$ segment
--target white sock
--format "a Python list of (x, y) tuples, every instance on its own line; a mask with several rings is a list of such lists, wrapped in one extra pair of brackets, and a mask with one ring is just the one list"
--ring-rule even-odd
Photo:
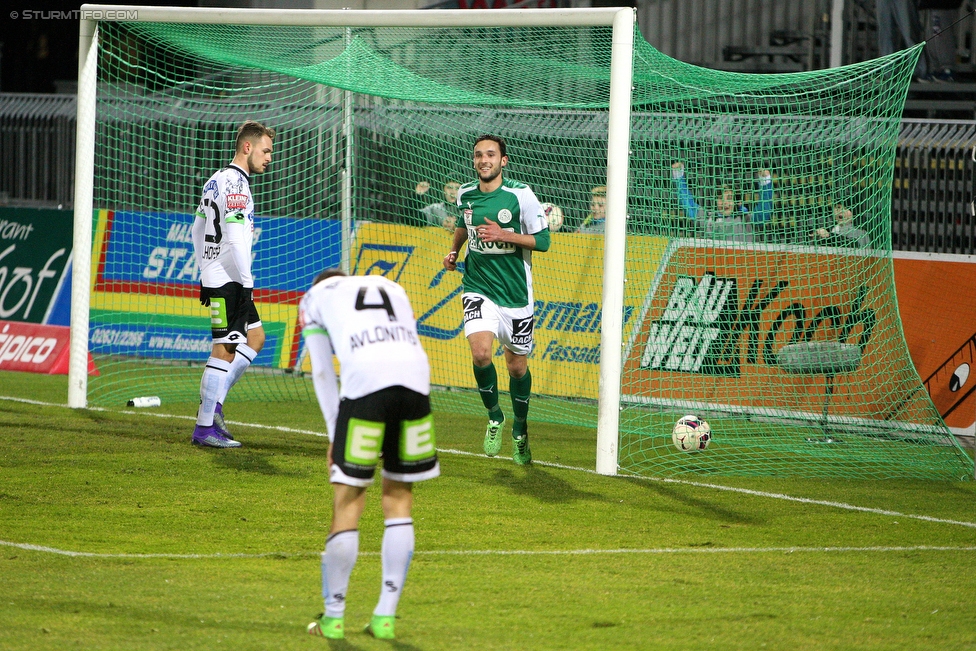
[(239, 344), (236, 349), (235, 357), (229, 365), (229, 371), (224, 383), (221, 386), (217, 402), (223, 403), (229, 391), (241, 377), (257, 355), (257, 352), (252, 349), (245, 344)]
[(358, 530), (346, 530), (335, 533), (327, 539), (325, 552), (321, 556), (322, 591), (326, 616), (341, 618), (344, 614), (346, 597), (350, 576), (358, 556), (359, 536)]
[(413, 552), (415, 540), (413, 522), (411, 518), (385, 519), (385, 530), (382, 545), (382, 558), (383, 580), (379, 600), (373, 615), (388, 616), (394, 616), (406, 578)]
[(196, 424), (203, 427), (213, 426), (213, 417), (221, 388), (225, 383), (230, 367), (230, 363), (211, 356), (207, 362), (201, 381), (201, 386), (200, 390), (201, 402), (198, 412)]

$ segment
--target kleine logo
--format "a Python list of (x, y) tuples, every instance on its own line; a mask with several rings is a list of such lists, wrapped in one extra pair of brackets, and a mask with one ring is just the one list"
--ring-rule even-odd
[(227, 194), (227, 210), (241, 210), (246, 209), (248, 197), (246, 194)]

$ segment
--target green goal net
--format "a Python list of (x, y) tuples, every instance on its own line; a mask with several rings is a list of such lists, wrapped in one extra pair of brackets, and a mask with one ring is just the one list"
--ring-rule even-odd
[[(506, 138), (510, 160), (505, 176), (529, 184), (546, 208), (552, 234), (552, 249), (533, 257), (535, 312), (532, 421), (595, 427), (600, 397), (612, 30), (610, 26), (482, 27), (396, 27), (211, 24), (139, 21), (98, 23), (89, 347), (100, 375), (89, 378), (88, 402), (118, 407), (134, 396), (156, 395), (165, 403), (195, 403), (210, 344), (208, 312), (199, 305), (189, 226), (206, 179), (232, 159), (234, 130), (248, 118), (277, 129), (273, 165), (251, 181), (255, 200), (254, 297), (269, 339), (227, 401), (314, 400), (297, 319), (297, 303), (315, 275), (325, 267), (345, 266), (354, 274), (381, 273), (401, 283), (411, 296), (432, 368), (435, 409), (482, 415), (463, 332), (460, 274), (441, 268), (459, 214), (453, 202), (457, 185), (475, 179), (470, 155), (475, 137), (488, 132)], [(899, 116), (918, 49), (840, 69), (788, 75), (746, 75), (705, 70), (669, 59), (636, 35), (634, 49), (623, 295), (618, 471), (646, 475), (693, 473), (960, 479), (972, 475), (972, 464), (938, 416), (914, 369), (900, 329), (890, 255), (890, 189)], [(674, 421), (692, 412), (712, 424), (713, 442), (701, 455), (679, 452), (671, 441)], [(500, 379), (507, 375), (501, 349), (495, 357)]]

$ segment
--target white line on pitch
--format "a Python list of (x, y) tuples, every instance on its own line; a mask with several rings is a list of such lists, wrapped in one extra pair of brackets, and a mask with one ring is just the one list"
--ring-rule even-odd
[[(440, 556), (493, 556), (497, 555), (528, 556), (566, 556), (640, 554), (644, 555), (699, 554), (827, 553), (938, 551), (943, 552), (976, 552), (976, 546), (940, 546), (918, 545), (914, 546), (821, 547), (715, 547), (624, 549), (529, 550), (416, 550), (413, 555)], [(321, 551), (307, 552), (273, 552), (254, 554), (217, 553), (213, 554), (113, 553), (80, 552), (30, 544), (0, 541), (0, 545), (26, 550), (73, 557), (113, 559), (231, 559), (288, 558), (320, 555)], [(380, 552), (360, 551), (359, 555), (378, 556)]]
[[(942, 524), (948, 524), (972, 528), (976, 528), (976, 522), (952, 520), (869, 507), (864, 507), (838, 502), (798, 497), (782, 494), (681, 479), (645, 477), (634, 475), (624, 475), (633, 480), (676, 484), (739, 493), (753, 496), (807, 504), (824, 506), (846, 510), (912, 519)], [(231, 421), (226, 421), (231, 425), (312, 435), (322, 437), (327, 435), (316, 431)], [(532, 461), (536, 465), (593, 474), (598, 474), (595, 470), (550, 462)], [(118, 413), (190, 420), (196, 420), (191, 416), (182, 416), (130, 410), (122, 410)], [(13, 397), (0, 396), (0, 400), (6, 400), (43, 406), (66, 407), (66, 405), (42, 402)], [(482, 458), (482, 454), (452, 449), (438, 449), (438, 453)], [(98, 408), (88, 408), (95, 411), (117, 411)], [(495, 457), (502, 460), (507, 457)]]

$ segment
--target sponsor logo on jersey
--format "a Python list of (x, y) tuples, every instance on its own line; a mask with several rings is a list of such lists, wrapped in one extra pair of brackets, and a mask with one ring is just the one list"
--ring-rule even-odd
[[(476, 252), (487, 255), (502, 255), (515, 253), (517, 248), (515, 244), (504, 242), (486, 242), (478, 239), (474, 229), (469, 229), (469, 249)], [(502, 229), (513, 233), (515, 229)]]
[(463, 217), (464, 222), (466, 226), (471, 226), (473, 218), (473, 209), (467, 208), (462, 211)]
[(511, 212), (507, 209), (501, 209), (497, 214), (498, 221), (503, 224), (507, 224), (511, 222), (513, 216)]
[(482, 318), (482, 307), (485, 299), (483, 297), (471, 296), (462, 297), (464, 316), (463, 320), (466, 323), (471, 320)]
[(511, 339), (513, 344), (523, 346), (530, 345), (532, 341), (534, 318), (531, 316), (520, 319), (513, 319), (512, 324), (512, 335)]
[(227, 194), (227, 210), (242, 210), (246, 208), (248, 200), (248, 196), (245, 194)]

